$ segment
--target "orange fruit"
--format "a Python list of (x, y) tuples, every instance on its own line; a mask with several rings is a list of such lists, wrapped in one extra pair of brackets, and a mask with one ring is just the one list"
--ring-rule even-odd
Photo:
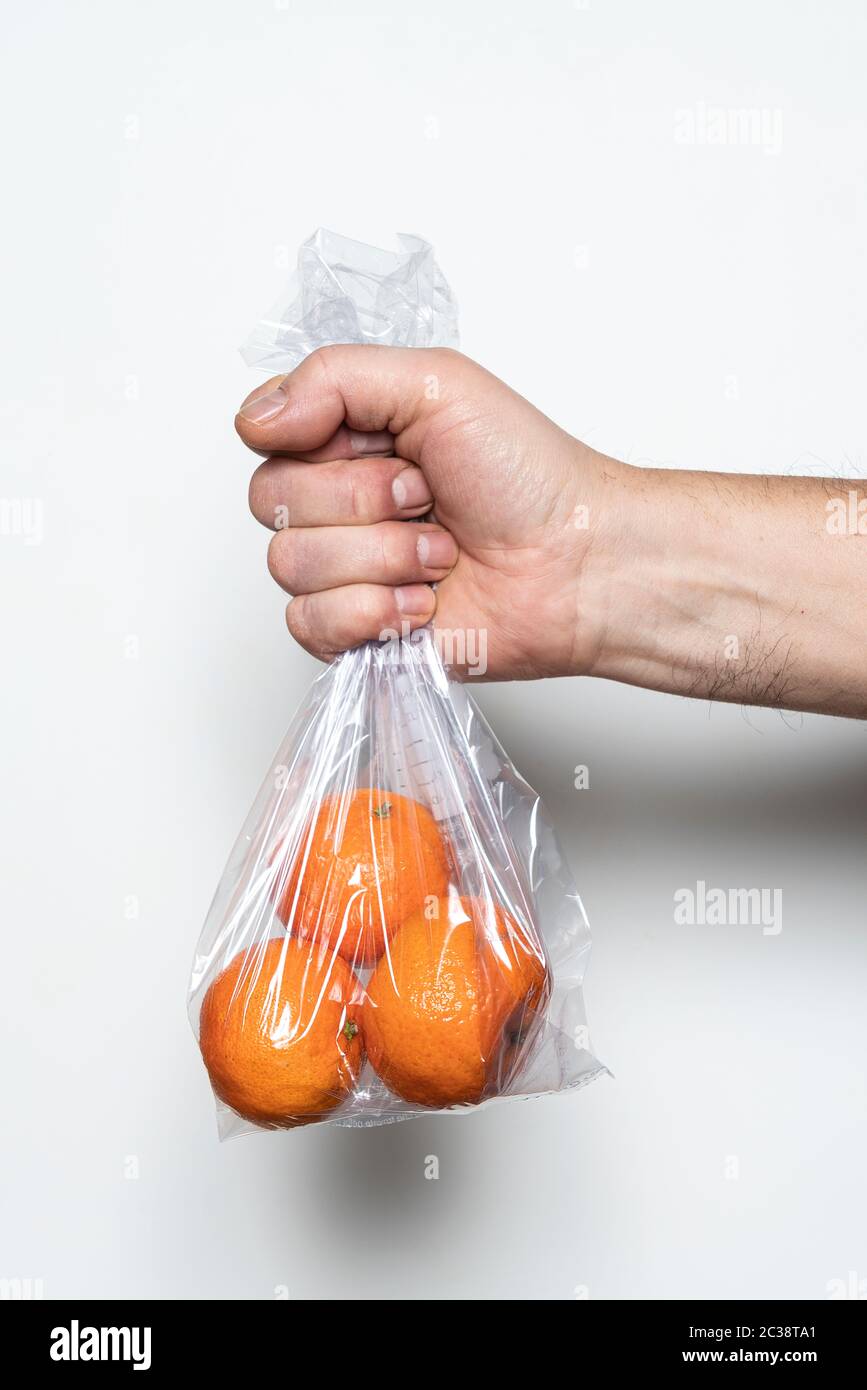
[(445, 899), (450, 876), (445, 847), (434, 817), (420, 803), (400, 795), (364, 787), (350, 795), (325, 798), (303, 837), (277, 908), (278, 915), (289, 928), (317, 938), (321, 944), (358, 967), (374, 964), (403, 920), (425, 907), (431, 898)]
[(422, 913), (414, 914), (402, 925), (368, 981), (364, 1013), (365, 1043), (370, 1061), (385, 1084), (403, 1099), (424, 1106), (474, 1104), (504, 1088), (532, 1038), (536, 1013), (548, 998), (549, 976), (541, 945), (500, 908), (481, 899), (459, 898), (454, 894), (440, 917), (430, 920)]
[(291, 1127), (320, 1118), (339, 1105), (351, 1089), (364, 1061), (361, 1036), (361, 986), (343, 961), (316, 951), (293, 937), (284, 936), (239, 953), (210, 986), (203, 1001), (200, 1020), (200, 1047), (215, 1093), (237, 1113), (261, 1126)]

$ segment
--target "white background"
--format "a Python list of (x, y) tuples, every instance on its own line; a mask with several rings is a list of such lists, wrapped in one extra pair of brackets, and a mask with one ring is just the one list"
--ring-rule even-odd
[[(479, 697), (500, 736), (559, 824), (595, 931), (586, 995), (595, 1049), (617, 1075), (578, 1094), (368, 1131), (310, 1130), (217, 1144), (211, 1093), (184, 1012), (193, 942), (230, 846), (292, 713), (317, 669), (286, 637), (281, 595), (265, 572), (266, 535), (245, 511), (250, 459), (232, 433), (234, 406), (255, 382), (235, 348), (280, 291), (296, 247), (318, 224), (383, 244), (399, 229), (429, 237), (461, 302), (463, 346), (574, 433), (631, 462), (748, 471), (865, 469), (866, 17), (861, 3), (494, 2), (123, 0), (41, 4), (6, 15), (3, 73), (5, 352), (0, 391), (4, 498), (42, 505), (42, 536), (0, 535), (4, 621), (2, 1084), (0, 1277), (41, 1279), (46, 1296), (294, 1297), (827, 1297), (841, 1279), (867, 1292), (865, 726), (715, 706), (585, 681), (485, 688)], [(674, 925), (673, 892), (702, 878), (712, 885), (783, 889), (783, 932)], [(772, 141), (707, 144), (701, 123), (714, 107), (762, 111)], [(590, 790), (572, 788), (577, 763), (590, 765)], [(440, 1179), (424, 1179), (425, 1156), (439, 1156)]]

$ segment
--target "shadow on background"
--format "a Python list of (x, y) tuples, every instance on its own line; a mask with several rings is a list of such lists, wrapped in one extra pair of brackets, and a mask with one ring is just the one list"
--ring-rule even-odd
[(381, 1227), (386, 1221), (396, 1235), (399, 1224), (418, 1213), (421, 1188), (437, 1189), (438, 1181), (426, 1178), (426, 1170), (448, 1165), (450, 1178), (463, 1188), (469, 1148), (455, 1132), (472, 1125), (472, 1117), (429, 1117), (367, 1128), (343, 1129), (331, 1128), (310, 1166), (309, 1178), (313, 1200), (327, 1199), (338, 1218), (349, 1225)]

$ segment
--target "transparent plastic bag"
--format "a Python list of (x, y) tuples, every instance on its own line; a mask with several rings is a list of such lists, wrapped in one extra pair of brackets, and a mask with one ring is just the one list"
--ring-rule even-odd
[[(380, 1124), (432, 1111), (464, 1110), (493, 1099), (555, 1092), (586, 1083), (605, 1070), (590, 1052), (581, 985), (591, 940), (581, 902), (540, 801), (513, 767), (463, 685), (448, 677), (433, 630), (427, 628), (349, 650), (323, 670), (297, 714), (229, 859), (198, 943), (189, 990), (189, 1013), (217, 1099), (220, 1136), (325, 1121), (346, 1125)], [(258, 326), (244, 353), (273, 372), (288, 370), (317, 345), (349, 338), (416, 345), (456, 340), (454, 301), (426, 243), (404, 236), (399, 254), (381, 252), (320, 232), (302, 247), (290, 299)], [(323, 283), (341, 290), (325, 298), (344, 305), (337, 317), (320, 300)]]
[(281, 299), (255, 328), (240, 350), (248, 365), (266, 370), (268, 375), (289, 372), (318, 347), (335, 343), (369, 343), (392, 346), (457, 347), (457, 303), (435, 260), (431, 245), (414, 235), (398, 234), (399, 251), (392, 252), (359, 243), (320, 228), (299, 249), (296, 268)]

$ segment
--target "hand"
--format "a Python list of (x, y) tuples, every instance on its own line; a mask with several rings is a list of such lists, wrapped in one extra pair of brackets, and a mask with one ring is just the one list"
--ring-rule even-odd
[[(580, 444), (480, 366), (453, 351), (341, 346), (317, 351), (292, 374), (259, 387), (243, 405), (235, 423), (245, 444), (269, 457), (253, 474), (250, 507), (261, 523), (277, 529), (269, 550), (269, 568), (279, 584), (295, 596), (286, 612), (290, 631), (307, 650), (324, 659), (407, 621), (414, 628), (436, 616), (437, 628), (485, 634), (487, 678), (510, 679), (581, 672), (591, 667), (599, 642), (599, 606), (584, 593), (590, 533), (581, 508), (604, 518), (603, 493), (617, 489), (617, 477), (627, 469)], [(478, 651), (478, 642), (453, 643), (455, 652)]]
[(253, 476), (250, 495), (253, 514), (277, 531), (268, 553), (272, 574), (295, 597), (286, 613), (291, 631), (307, 649), (324, 659), (381, 633), (434, 620), (436, 628), (485, 636), (488, 679), (587, 674), (697, 697), (867, 718), (867, 494), (845, 480), (728, 474), (630, 467), (581, 445), (478, 365), (452, 351), (340, 346), (318, 351), (287, 377), (258, 388), (243, 405), (235, 423), (246, 444), (268, 457)]

